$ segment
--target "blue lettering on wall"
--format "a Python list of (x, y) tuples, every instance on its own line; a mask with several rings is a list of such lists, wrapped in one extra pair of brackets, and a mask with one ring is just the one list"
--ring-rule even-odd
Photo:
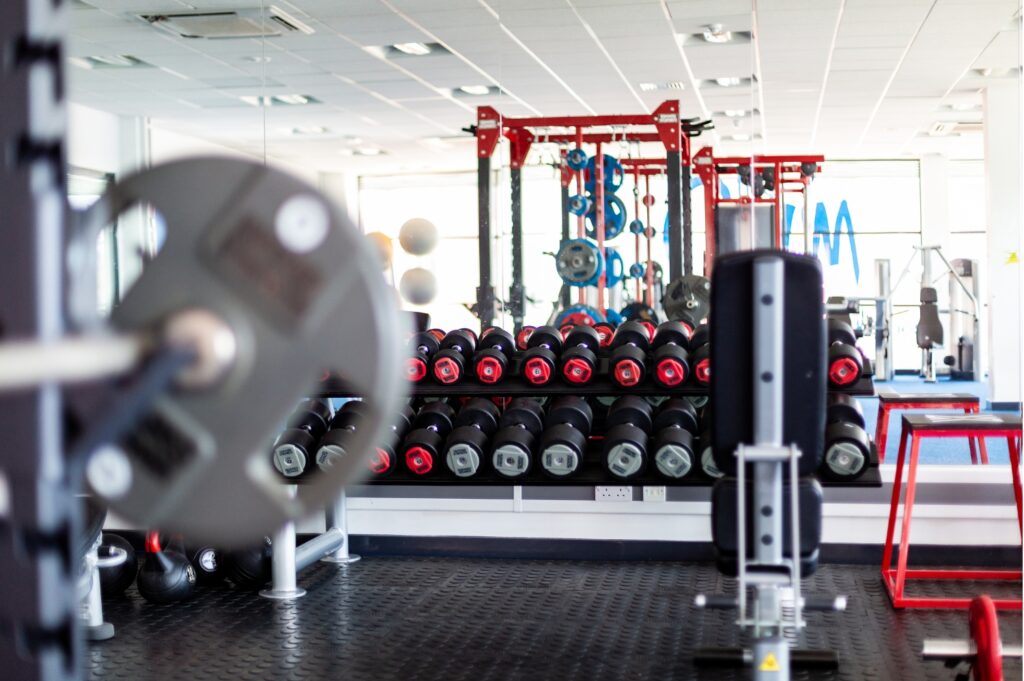
[[(813, 253), (817, 256), (820, 248), (823, 244), (827, 255), (829, 264), (835, 266), (839, 264), (841, 252), (840, 245), (844, 225), (847, 235), (850, 249), (855, 281), (859, 281), (859, 263), (855, 238), (855, 234), (847, 201), (842, 199), (834, 223), (830, 228), (828, 216), (824, 203), (820, 202), (816, 205), (814, 221), (813, 244)], [(785, 226), (783, 238), (783, 247), (788, 248), (795, 208), (791, 205), (785, 205)]]

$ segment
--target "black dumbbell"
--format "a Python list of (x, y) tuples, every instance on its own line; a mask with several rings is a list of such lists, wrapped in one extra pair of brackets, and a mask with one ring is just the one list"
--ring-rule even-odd
[(428, 403), (422, 407), (416, 415), (412, 425), (413, 429), (404, 439), (402, 446), (402, 457), (408, 470), (417, 476), (425, 476), (435, 472), (442, 466), (440, 458), (443, 448), (443, 442), (452, 429), (455, 412), (446, 402), (437, 401)]
[(107, 558), (112, 557), (114, 553), (111, 549), (117, 548), (125, 551), (126, 557), (125, 561), (114, 566), (108, 567), (99, 567), (99, 573), (101, 588), (101, 595), (105, 598), (120, 596), (134, 582), (139, 571), (139, 567), (134, 548), (131, 543), (119, 535), (111, 533), (103, 533), (101, 546), (99, 547), (98, 554), (100, 558)]
[(328, 429), (320, 440), (315, 457), (316, 463), (320, 469), (325, 470), (329, 468), (346, 454), (346, 447), (356, 429), (358, 421), (361, 420), (363, 407), (362, 402), (358, 400), (352, 400), (342, 405), (338, 411), (329, 422)]
[(600, 337), (593, 327), (586, 325), (575, 325), (565, 337), (563, 350), (560, 358), (561, 364), (561, 371), (563, 379), (570, 383), (580, 385), (589, 383), (595, 374), (597, 361), (596, 353), (600, 345)]
[(650, 345), (650, 338), (648, 328), (637, 320), (627, 320), (617, 328), (612, 338), (610, 347), (613, 348), (610, 358), (609, 368), (614, 382), (623, 387), (632, 387), (643, 381), (646, 375), (646, 358)]
[(562, 334), (554, 326), (540, 326), (531, 331), (526, 341), (527, 348), (524, 352), (521, 370), (521, 374), (526, 381), (533, 385), (545, 385), (550, 381), (555, 372), (559, 355), (563, 346)]
[(193, 595), (197, 580), (195, 571), (188, 559), (183, 555), (175, 551), (165, 551), (161, 549), (159, 533), (151, 531), (146, 536), (146, 554), (137, 578), (137, 587), (141, 596), (151, 603), (171, 603), (186, 599)]
[(825, 452), (820, 470), (823, 478), (835, 480), (848, 480), (858, 478), (868, 466), (871, 446), (869, 437), (864, 428), (864, 416), (859, 404), (854, 398), (846, 395), (830, 395), (826, 413)]
[(543, 410), (536, 400), (526, 397), (521, 397), (513, 400), (506, 409), (499, 423), (499, 428), (491, 443), (493, 469), (500, 475), (507, 478), (515, 478), (523, 476), (529, 471), (536, 440), (543, 427)]
[(701, 433), (699, 440), (699, 445), (701, 468), (705, 475), (713, 479), (724, 478), (724, 473), (715, 463), (712, 445), (712, 439), (710, 430), (706, 430)]
[(694, 437), (700, 427), (696, 411), (690, 401), (682, 398), (671, 398), (663, 402), (659, 407), (653, 425), (655, 436), (652, 448), (653, 453), (652, 458), (658, 471), (662, 476), (672, 479), (681, 479), (693, 470), (696, 458), (695, 453), (696, 444)]
[(563, 396), (556, 399), (548, 408), (539, 445), (539, 457), (541, 466), (545, 473), (556, 478), (565, 478), (573, 475), (581, 469), (593, 420), (593, 412), (585, 399), (577, 396)]
[(516, 349), (520, 351), (525, 351), (528, 347), (528, 341), (536, 327), (528, 325), (524, 325), (516, 335), (515, 340)]
[(603, 443), (603, 457), (605, 469), (613, 476), (622, 479), (630, 479), (639, 476), (646, 466), (648, 437), (652, 426), (652, 408), (646, 400), (640, 397), (633, 395), (621, 397), (614, 402), (609, 410), (606, 420), (607, 429)]
[(420, 382), (427, 376), (431, 360), (440, 348), (440, 342), (445, 334), (437, 330), (415, 333), (410, 340), (411, 356), (407, 361), (407, 378), (413, 382)]
[(270, 538), (264, 537), (263, 541), (256, 545), (241, 549), (233, 550), (226, 555), (225, 575), (237, 588), (253, 590), (262, 588), (272, 578), (272, 548)]
[(501, 380), (507, 372), (509, 358), (515, 352), (516, 342), (509, 332), (498, 327), (489, 327), (482, 332), (473, 361), (475, 375), (480, 382), (487, 384), (494, 384)]
[(290, 419), (288, 426), (278, 437), (273, 446), (272, 462), (276, 470), (282, 475), (289, 478), (301, 475), (309, 468), (314, 458), (318, 442), (327, 430), (327, 424), (330, 419), (329, 406), (325, 412), (321, 401), (304, 401)]
[(710, 333), (707, 325), (699, 325), (693, 332), (689, 344), (691, 351), (690, 361), (692, 376), (697, 383), (704, 385), (709, 384), (711, 368), (710, 361)]
[(475, 333), (468, 329), (463, 328), (450, 331), (440, 342), (440, 348), (432, 360), (432, 373), (435, 380), (442, 384), (448, 385), (456, 383), (464, 377), (466, 366), (471, 360), (475, 351), (477, 339)]
[(462, 406), (454, 423), (454, 428), (445, 443), (446, 450), (445, 459), (447, 467), (459, 478), (472, 477), (479, 472), (487, 456), (489, 440), (497, 428), (501, 410), (490, 400), (485, 398), (473, 398)]
[(660, 324), (656, 329), (652, 344), (654, 348), (653, 365), (653, 373), (655, 381), (662, 386), (671, 388), (681, 385), (687, 378), (690, 372), (688, 347), (691, 332), (683, 321), (668, 321)]
[(856, 337), (852, 327), (841, 320), (831, 318), (827, 320), (828, 336), (828, 379), (830, 384), (835, 387), (842, 388), (849, 387), (859, 380), (863, 372), (863, 357), (860, 351), (856, 346)]
[(609, 322), (598, 322), (593, 327), (597, 332), (600, 339), (600, 348), (608, 348), (611, 344), (616, 329), (615, 325)]
[(411, 427), (415, 414), (410, 406), (405, 405), (394, 419), (390, 425), (390, 432), (386, 441), (377, 445), (371, 455), (367, 465), (370, 472), (377, 477), (383, 477), (391, 474), (400, 467), (396, 449)]

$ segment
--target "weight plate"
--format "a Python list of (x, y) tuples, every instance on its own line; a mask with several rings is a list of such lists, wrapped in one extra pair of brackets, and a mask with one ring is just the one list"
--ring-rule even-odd
[[(607, 154), (603, 154), (603, 184), (606, 191), (613, 193), (617, 191), (623, 185), (625, 174), (623, 168), (619, 161), (614, 157)], [(590, 157), (587, 161), (584, 170), (584, 176), (585, 180), (584, 185), (586, 190), (591, 192), (595, 191), (596, 186), (595, 169), (595, 157)]]
[[(387, 440), (390, 422), (404, 398), (402, 339), (409, 335), (395, 305), (395, 295), (380, 275), (380, 259), (357, 229), (314, 186), (255, 162), (225, 158), (198, 158), (158, 166), (117, 182), (84, 216), (83, 239), (95, 249), (95, 234), (130, 206), (149, 204), (161, 214), (167, 225), (166, 242), (111, 314), (109, 324), (116, 333), (160, 335), (184, 311), (199, 310), (198, 319), (214, 320), (234, 338), (234, 359), (219, 380), (202, 389), (181, 388), (161, 396), (130, 434), (115, 446), (130, 476), (130, 487), (108, 501), (112, 510), (135, 525), (185, 533), (191, 540), (231, 548), (258, 540), (285, 523), (324, 509), (344, 485), (362, 475), (374, 443)], [(317, 392), (317, 380), (328, 371), (340, 376), (353, 391), (364, 396), (361, 426), (353, 435), (348, 452), (358, 452), (311, 478), (292, 499), (271, 466), (268, 446), (299, 398)]]
[(577, 147), (571, 149), (566, 152), (565, 160), (568, 167), (575, 171), (583, 170), (587, 166), (588, 158), (587, 153), (582, 149)]
[[(626, 214), (626, 208), (624, 202), (618, 197), (613, 194), (605, 194), (605, 240), (612, 240), (624, 231)], [(590, 207), (586, 215), (588, 223), (585, 233), (591, 239), (597, 239), (597, 229), (596, 224), (597, 218), (595, 201), (591, 195)]]
[(567, 285), (580, 287), (596, 285), (604, 266), (604, 260), (596, 245), (585, 239), (572, 239), (562, 243), (555, 257), (556, 265), (556, 270), (563, 281)]
[(568, 325), (575, 326), (580, 325), (593, 326), (598, 323), (605, 321), (605, 317), (596, 308), (585, 305), (574, 305), (561, 312), (556, 318), (555, 325), (561, 327)]
[(656, 311), (652, 308), (640, 302), (633, 302), (623, 308), (620, 313), (624, 320), (633, 320), (648, 321), (657, 324), (658, 320)]
[(662, 299), (662, 305), (669, 319), (674, 320), (687, 319), (694, 323), (698, 323), (703, 319), (707, 318), (710, 310), (710, 282), (707, 278), (697, 275), (684, 275), (669, 283)]

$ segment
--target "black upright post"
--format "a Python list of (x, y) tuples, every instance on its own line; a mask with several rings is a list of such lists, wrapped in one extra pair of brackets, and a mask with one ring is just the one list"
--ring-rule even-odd
[[(562, 184), (560, 193), (561, 201), (561, 243), (570, 239), (570, 224), (568, 207), (569, 195), (569, 187)], [(568, 286), (562, 286), (559, 295), (562, 310), (567, 309), (571, 304), (571, 293)]]
[(522, 196), (521, 187), (521, 168), (512, 168), (510, 177), (511, 195), (511, 235), (512, 257), (512, 282), (509, 293), (508, 309), (513, 318), (514, 328), (514, 333), (518, 334), (523, 325), (524, 315), (523, 248), (522, 216), (521, 205)]
[(479, 265), (479, 285), (476, 292), (476, 309), (481, 325), (481, 330), (494, 324), (495, 296), (491, 278), (491, 245), (492, 241), (490, 223), (491, 158), (482, 155), (478, 160), (478, 243)]
[(683, 246), (681, 216), (681, 168), (679, 151), (667, 151), (666, 168), (668, 188), (668, 214), (669, 278), (672, 282), (683, 275)]
[[(63, 33), (66, 26), (66, 3), (53, 0), (9, 0), (0, 5), (0, 43), (6, 56), (0, 63), (0, 182), (0, 252), (7, 254), (0, 275), (0, 339), (55, 340), (63, 334), (64, 221), (67, 202), (64, 150)], [(62, 397), (58, 384), (45, 384), (16, 392), (0, 393), (0, 430), (4, 439), (0, 457), (7, 495), (6, 511), (0, 518), (0, 677), (25, 681), (61, 681), (80, 678), (83, 667), (77, 613), (76, 581), (79, 561), (74, 540), (79, 529), (78, 504), (69, 484), (63, 449)]]
[(683, 249), (683, 267), (685, 275), (691, 275), (693, 271), (693, 244), (691, 202), (691, 170), (689, 165), (683, 164), (681, 168), (682, 221)]

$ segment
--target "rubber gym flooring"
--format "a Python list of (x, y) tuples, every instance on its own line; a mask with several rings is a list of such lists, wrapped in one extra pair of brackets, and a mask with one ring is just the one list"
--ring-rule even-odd
[[(521, 679), (525, 680), (750, 679), (750, 671), (693, 668), (692, 653), (699, 646), (729, 646), (737, 640), (731, 611), (702, 611), (693, 606), (694, 594), (725, 591), (727, 582), (712, 565), (668, 562), (603, 562), (374, 557), (346, 566), (319, 563), (299, 576), (307, 596), (291, 602), (270, 601), (225, 585), (204, 588), (188, 603), (158, 606), (144, 602), (132, 586), (124, 597), (106, 601), (106, 618), (117, 627), (114, 640), (89, 645), (86, 655), (90, 679), (187, 679), (191, 681), (235, 679), (394, 679), (403, 681)], [(957, 670), (919, 658), (923, 638), (966, 638), (967, 611), (893, 611), (882, 587), (876, 566), (825, 565), (805, 583), (812, 592), (847, 594), (850, 603), (845, 613), (808, 613), (807, 643), (837, 651), (842, 661), (838, 671), (796, 671), (794, 679), (902, 680), (955, 678)], [(1020, 595), (1020, 584), (960, 583), (951, 585), (915, 585), (918, 593)], [(1003, 641), (1021, 641), (1021, 612), (1000, 614)], [(1006, 662), (1006, 679), (1021, 678), (1020, 660)]]

